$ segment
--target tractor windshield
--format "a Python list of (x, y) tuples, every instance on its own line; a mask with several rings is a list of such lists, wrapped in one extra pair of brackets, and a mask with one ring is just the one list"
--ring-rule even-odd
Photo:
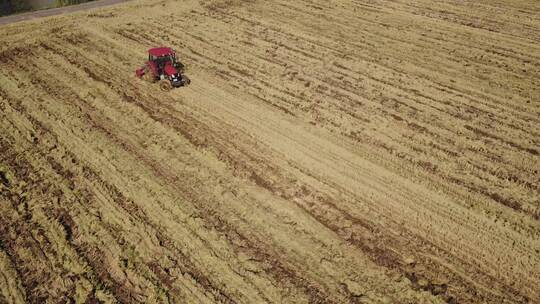
[(156, 63), (159, 65), (164, 65), (168, 62), (172, 63), (173, 65), (176, 61), (176, 57), (173, 55), (165, 55), (167, 56), (163, 56), (156, 58)]

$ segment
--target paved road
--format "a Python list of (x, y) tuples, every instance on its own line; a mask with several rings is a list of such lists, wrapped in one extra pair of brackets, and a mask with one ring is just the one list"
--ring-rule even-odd
[(68, 6), (64, 7), (37, 11), (19, 14), (4, 17), (0, 17), (0, 25), (2, 25), (28, 20), (44, 17), (62, 14), (91, 9), (94, 8), (111, 5), (129, 1), (130, 0), (99, 0), (76, 5)]

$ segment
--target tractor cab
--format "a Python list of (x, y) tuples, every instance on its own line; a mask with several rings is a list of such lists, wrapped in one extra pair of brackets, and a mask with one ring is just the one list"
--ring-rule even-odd
[(154, 61), (158, 59), (159, 58), (167, 58), (174, 57), (176, 56), (174, 51), (170, 48), (166, 47), (160, 47), (156, 48), (153, 48), (148, 50), (149, 56), (149, 61)]
[(164, 70), (165, 66), (169, 65), (175, 68), (181, 72), (183, 71), (183, 65), (177, 61), (176, 52), (170, 48), (166, 47), (161, 47), (159, 48), (154, 48), (149, 50), (149, 57), (148, 61), (153, 62), (158, 70), (158, 74), (164, 74)]

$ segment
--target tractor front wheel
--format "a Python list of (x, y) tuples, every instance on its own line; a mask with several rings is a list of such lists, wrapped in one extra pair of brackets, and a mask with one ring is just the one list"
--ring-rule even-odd
[(159, 84), (162, 91), (170, 91), (172, 88), (172, 86), (169, 80), (165, 79), (164, 79), (160, 81)]

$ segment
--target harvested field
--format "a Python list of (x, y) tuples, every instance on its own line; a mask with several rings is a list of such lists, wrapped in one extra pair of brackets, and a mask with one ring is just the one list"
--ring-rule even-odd
[[(533, 0), (422, 0), (174, 1), (135, 0), (121, 5), (0, 27), (0, 273), (0, 303), (240, 303), (540, 303), (540, 2)], [(193, 84), (167, 93), (134, 77), (134, 70), (143, 63), (148, 48), (167, 44), (177, 49)]]

